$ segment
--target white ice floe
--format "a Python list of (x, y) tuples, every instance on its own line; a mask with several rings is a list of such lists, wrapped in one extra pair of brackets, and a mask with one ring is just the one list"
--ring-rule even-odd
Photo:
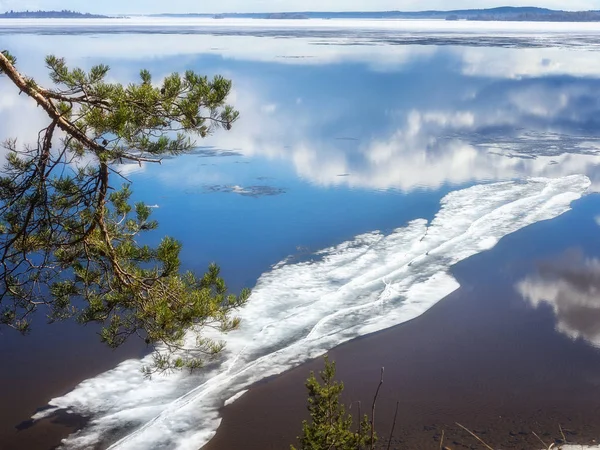
[(243, 390), (224, 402), (224, 406), (228, 406), (232, 404), (239, 399), (245, 394), (249, 391), (247, 390)]
[(388, 234), (373, 232), (319, 252), (309, 261), (280, 263), (261, 276), (247, 306), (240, 311), (242, 327), (226, 336), (227, 347), (219, 364), (195, 375), (185, 373), (144, 379), (140, 369), (152, 359), (126, 361), (114, 369), (82, 383), (67, 395), (50, 401), (50, 406), (89, 416), (91, 420), (85, 429), (65, 440), (64, 447), (70, 449), (83, 449), (103, 439), (103, 444), (113, 449), (148, 449), (152, 448), (197, 449), (210, 440), (220, 423), (219, 408), (260, 379), (280, 373), (353, 338), (388, 328), (416, 318), (459, 287), (449, 270), (454, 264), (493, 246), (504, 236), (536, 222), (554, 218), (569, 210), (571, 202), (581, 197), (591, 184), (588, 177), (577, 175), (556, 179), (538, 178), (525, 181), (479, 185), (451, 193), (442, 200), (440, 210), (430, 223), (422, 218)]
[(571, 445), (564, 445), (566, 446), (555, 447), (553, 447), (558, 449), (556, 450), (600, 450), (600, 445), (592, 446)]
[[(551, 448), (558, 450), (600, 450), (600, 445), (574, 445), (568, 444), (570, 445), (565, 445), (557, 446), (555, 445)], [(545, 450), (547, 449), (542, 449)]]

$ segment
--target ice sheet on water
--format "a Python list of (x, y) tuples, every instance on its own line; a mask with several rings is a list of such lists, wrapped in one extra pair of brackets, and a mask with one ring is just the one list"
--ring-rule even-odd
[(17, 28), (21, 27), (26, 28), (33, 26), (45, 27), (49, 28), (58, 27), (86, 28), (91, 26), (102, 27), (120, 27), (125, 29), (148, 26), (177, 28), (185, 25), (218, 29), (229, 28), (282, 28), (309, 29), (313, 28), (330, 29), (366, 29), (403, 30), (419, 32), (432, 30), (436, 31), (459, 32), (489, 32), (487, 31), (520, 33), (529, 32), (587, 32), (596, 33), (600, 32), (596, 24), (592, 22), (552, 22), (500, 21), (450, 21), (426, 19), (361, 19), (357, 18), (341, 19), (332, 19), (280, 20), (248, 18), (228, 18), (215, 20), (209, 17), (164, 17), (132, 16), (127, 18), (76, 20), (78, 19), (0, 19), (0, 24)]
[(224, 406), (227, 406), (232, 404), (239, 399), (245, 394), (249, 391), (247, 390), (243, 390), (224, 402)]
[(496, 46), (503, 47), (596, 47), (600, 42), (600, 31), (596, 23), (544, 22), (460, 21), (428, 20), (337, 19), (333, 20), (314, 19), (304, 20), (238, 19), (219, 19), (190, 17), (182, 18), (148, 17), (133, 17), (126, 19), (0, 19), (0, 34), (103, 34), (133, 33), (150, 34), (198, 34), (271, 37), (302, 37), (323, 38), (324, 46), (333, 40), (358, 38), (363, 44), (376, 43), (407, 45), (415, 44), (446, 45), (464, 45), (480, 47)]
[(509, 182), (481, 185), (450, 193), (442, 200), (440, 210), (431, 223), (418, 219), (386, 235), (379, 232), (368, 233), (315, 254), (312, 260), (295, 263), (280, 263), (260, 278), (248, 304), (240, 313), (242, 328), (226, 336), (227, 348), (219, 364), (193, 376), (183, 373), (144, 379), (139, 368), (152, 361), (129, 360), (110, 371), (82, 383), (68, 394), (49, 402), (52, 407), (71, 410), (92, 418), (87, 427), (64, 442), (67, 449), (83, 449), (102, 439), (109, 439), (113, 449), (139, 449), (160, 448), (197, 449), (211, 439), (220, 423), (219, 408), (253, 383), (265, 377), (280, 373), (350, 339), (403, 323), (420, 315), (460, 286), (449, 272), (452, 265), (493, 246), (504, 236), (536, 222), (553, 218), (567, 211), (571, 203), (585, 193), (591, 183), (587, 177), (578, 175), (555, 179), (531, 179), (524, 182)]
[(600, 450), (600, 445), (589, 446), (573, 445), (566, 445), (560, 447), (560, 450)]

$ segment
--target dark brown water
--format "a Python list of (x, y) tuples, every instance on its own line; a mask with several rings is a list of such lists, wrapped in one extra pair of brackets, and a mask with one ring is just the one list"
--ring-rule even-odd
[(124, 359), (141, 357), (146, 348), (139, 342), (132, 341), (117, 351), (112, 351), (101, 343), (94, 327), (90, 326), (83, 328), (77, 325), (68, 323), (48, 325), (38, 320), (31, 336), (23, 337), (6, 329), (0, 337), (0, 356), (2, 360), (0, 367), (0, 450), (47, 450), (58, 446), (62, 439), (82, 426), (86, 422), (82, 418), (64, 413), (35, 424), (30, 421), (31, 416), (40, 408), (44, 408), (51, 399), (65, 394), (82, 381), (112, 368)]
[[(462, 287), (418, 319), (383, 332), (355, 340), (330, 351), (330, 357), (337, 362), (338, 376), (347, 385), (343, 399), (356, 415), (358, 400), (366, 413), (378, 382), (381, 367), (385, 367), (384, 383), (377, 405), (376, 426), (384, 444), (390, 430), (396, 402), (400, 402), (397, 426), (391, 449), (438, 448), (442, 430), (449, 448), (484, 448), (455, 424), (464, 424), (496, 448), (532, 449), (540, 445), (531, 432), (535, 432), (548, 444), (562, 438), (560, 428), (570, 442), (587, 443), (600, 436), (600, 351), (582, 340), (575, 341), (556, 331), (556, 317), (549, 305), (534, 309), (518, 292), (515, 285), (529, 275), (542, 274), (589, 294), (591, 303), (567, 316), (569, 326), (593, 338), (600, 302), (592, 293), (600, 289), (600, 278), (579, 269), (582, 258), (600, 254), (600, 230), (593, 220), (600, 198), (591, 195), (576, 204), (576, 209), (552, 221), (539, 223), (503, 239), (497, 247), (457, 265), (453, 270)], [(0, 449), (51, 449), (85, 422), (82, 418), (66, 414), (32, 425), (26, 420), (49, 400), (68, 391), (78, 382), (110, 368), (126, 357), (139, 357), (144, 350), (134, 343), (115, 354), (101, 346), (93, 329), (63, 324), (60, 329), (42, 326), (30, 339), (4, 334), (0, 354), (14, 365), (11, 371), (0, 371), (0, 382), (3, 387), (0, 414)], [(205, 448), (210, 450), (249, 449), (285, 449), (294, 441), (306, 416), (306, 393), (303, 385), (309, 371), (323, 368), (320, 360), (307, 363), (283, 375), (259, 383), (232, 406), (223, 409), (224, 420), (215, 438)]]
[[(550, 222), (540, 223), (506, 238), (494, 250), (476, 256), (455, 267), (454, 272), (462, 287), (418, 319), (383, 332), (356, 340), (332, 350), (329, 355), (337, 363), (338, 377), (346, 383), (344, 402), (354, 405), (351, 412), (356, 413), (358, 400), (368, 409), (379, 380), (380, 368), (385, 367), (384, 384), (378, 401), (376, 426), (381, 436), (389, 436), (396, 402), (400, 402), (397, 426), (392, 448), (438, 448), (442, 430), (450, 448), (485, 448), (457, 426), (457, 422), (473, 430), (495, 448), (540, 448), (540, 442), (531, 432), (536, 432), (548, 445), (561, 437), (561, 427), (568, 441), (587, 443), (600, 436), (600, 351), (581, 340), (575, 341), (555, 330), (556, 317), (550, 307), (532, 308), (515, 289), (515, 284), (529, 274), (538, 273), (550, 264), (566, 265), (577, 255), (594, 255), (600, 250), (600, 232), (584, 208)], [(287, 449), (301, 429), (301, 421), (306, 418), (306, 396), (303, 384), (310, 370), (322, 369), (322, 361), (313, 361), (276, 378), (260, 383), (233, 405), (223, 409), (224, 420), (215, 438), (204, 448), (209, 450), (244, 449)], [(593, 291), (598, 282), (579, 276), (581, 291)], [(580, 320), (581, 327), (589, 327), (589, 320)], [(587, 207), (594, 200), (589, 198), (583, 201)], [(577, 267), (573, 264), (570, 271), (572, 276)], [(600, 295), (596, 306), (600, 308)]]

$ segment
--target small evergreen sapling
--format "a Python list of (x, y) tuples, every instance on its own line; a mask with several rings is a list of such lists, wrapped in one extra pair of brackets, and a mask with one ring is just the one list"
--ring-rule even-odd
[[(306, 385), (308, 392), (308, 409), (311, 420), (303, 422), (302, 434), (298, 439), (301, 446), (297, 449), (292, 445), (290, 450), (357, 450), (368, 448), (372, 441), (371, 422), (366, 414), (360, 419), (358, 431), (353, 431), (353, 417), (346, 413), (346, 409), (339, 398), (344, 388), (343, 383), (336, 381), (335, 376), (336, 370), (334, 362), (330, 362), (325, 357), (325, 369), (319, 373), (320, 383), (312, 372), (307, 380)], [(372, 435), (375, 441), (376, 436)]]

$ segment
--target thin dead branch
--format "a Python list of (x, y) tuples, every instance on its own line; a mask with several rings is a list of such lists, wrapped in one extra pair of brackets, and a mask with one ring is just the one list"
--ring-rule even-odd
[(381, 377), (374, 397), (372, 406), (371, 423), (370, 450), (374, 450), (375, 440), (375, 411), (377, 399), (383, 382), (384, 372), (384, 367), (381, 368)]
[(399, 407), (400, 402), (398, 401), (396, 405), (395, 414), (394, 413), (394, 418), (390, 435), (388, 442), (387, 450), (390, 450), (394, 432), (396, 424)]
[(549, 450), (553, 448), (554, 446), (554, 444), (549, 445), (544, 442), (539, 436), (538, 434), (533, 431), (532, 432), (532, 433), (541, 443), (544, 447), (545, 449)]
[(474, 433), (462, 425), (458, 423), (455, 424), (467, 432), (476, 439), (482, 444), (489, 450), (495, 450), (487, 444), (479, 437)]
[(559, 423), (559, 429), (562, 437), (563, 443), (563, 444), (567, 444), (567, 440), (562, 428), (562, 427)]

